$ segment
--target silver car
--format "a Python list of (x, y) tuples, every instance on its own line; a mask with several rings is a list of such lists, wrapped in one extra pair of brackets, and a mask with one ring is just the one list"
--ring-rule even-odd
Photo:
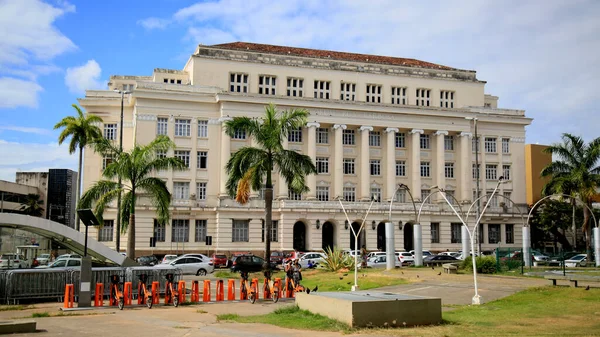
[(164, 268), (173, 267), (177, 268), (181, 270), (183, 274), (200, 276), (204, 276), (214, 271), (214, 266), (212, 262), (208, 259), (203, 259), (198, 257), (188, 256), (182, 256), (166, 264), (160, 264), (155, 266), (155, 268)]

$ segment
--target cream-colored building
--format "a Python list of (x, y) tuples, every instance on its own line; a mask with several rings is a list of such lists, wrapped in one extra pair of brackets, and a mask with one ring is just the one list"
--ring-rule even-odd
[[(150, 202), (139, 201), (136, 216), (136, 254), (203, 251), (259, 251), (264, 249), (264, 202), (259, 191), (254, 191), (248, 205), (239, 205), (225, 194), (227, 176), (224, 167), (233, 152), (254, 142), (241, 133), (231, 138), (223, 132), (223, 122), (235, 116), (261, 117), (266, 104), (275, 103), (279, 109), (302, 108), (310, 112), (308, 125), (290, 135), (284, 146), (311, 156), (320, 172), (307, 178), (310, 193), (294, 195), (275, 175), (273, 250), (317, 250), (333, 245), (346, 249), (354, 246), (349, 226), (362, 221), (372, 195), (378, 198), (366, 221), (360, 244), (372, 251), (385, 246), (383, 223), (388, 216), (389, 202), (399, 184), (407, 184), (417, 204), (437, 186), (442, 187), (456, 198), (466, 210), (475, 196), (474, 117), (477, 121), (479, 139), (480, 185), (482, 195), (493, 190), (501, 175), (511, 180), (502, 185), (483, 221), (482, 249), (521, 245), (522, 219), (506, 197), (518, 204), (525, 204), (525, 171), (524, 152), (525, 126), (531, 123), (522, 110), (501, 109), (497, 107), (498, 97), (484, 94), (485, 82), (477, 79), (475, 71), (456, 69), (417, 60), (236, 42), (210, 46), (200, 45), (182, 70), (155, 69), (152, 76), (111, 76), (108, 90), (89, 90), (80, 103), (88, 112), (103, 117), (104, 136), (118, 140), (121, 95), (115, 89), (132, 91), (124, 96), (124, 149), (130, 149), (134, 142), (145, 144), (164, 133), (176, 142), (177, 147), (172, 154), (189, 163), (189, 169), (181, 172), (158, 172), (157, 176), (166, 181), (173, 195), (171, 223), (163, 227), (154, 222), (155, 214)], [(437, 193), (424, 205), (421, 219), (424, 250), (461, 250), (461, 223)], [(399, 189), (392, 207), (392, 219), (395, 224), (396, 250), (412, 250), (412, 225), (406, 223), (416, 218), (410, 198), (404, 189)], [(85, 152), (84, 190), (99, 179), (105, 160), (90, 150)], [(109, 221), (100, 233), (91, 233), (114, 247), (115, 238), (110, 220), (115, 218), (113, 208), (104, 215)], [(347, 223), (336, 197), (343, 197), (352, 223)], [(157, 240), (156, 249), (149, 246), (153, 235)], [(212, 246), (204, 243), (207, 235), (212, 237)], [(121, 247), (126, 247), (123, 234)]]

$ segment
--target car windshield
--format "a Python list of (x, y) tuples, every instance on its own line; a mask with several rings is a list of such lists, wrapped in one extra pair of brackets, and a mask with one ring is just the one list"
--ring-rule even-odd
[(583, 255), (577, 255), (579, 256), (575, 256), (571, 259), (574, 260), (581, 260), (585, 258), (587, 256)]
[(48, 254), (43, 254), (39, 255), (39, 258), (48, 258), (51, 256)]
[(65, 267), (66, 265), (67, 260), (58, 260), (54, 262), (50, 267), (51, 268), (61, 267)]

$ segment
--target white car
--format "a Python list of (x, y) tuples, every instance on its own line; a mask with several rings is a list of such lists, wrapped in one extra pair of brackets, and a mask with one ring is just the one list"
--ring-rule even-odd
[(211, 257), (209, 257), (203, 254), (197, 253), (191, 253), (187, 254), (184, 254), (178, 257), (196, 257), (200, 258), (204, 260), (206, 259), (210, 261), (211, 262), (213, 262)]
[[(367, 260), (367, 267), (376, 268), (386, 268), (387, 266), (387, 256), (383, 255), (375, 255), (377, 256), (373, 256)], [(396, 256), (394, 266), (397, 267), (401, 267), (401, 263), (398, 257), (399, 256)]]
[[(434, 255), (429, 251), (424, 250), (422, 253), (422, 256), (423, 258), (427, 256)], [(414, 259), (414, 252), (415, 252), (414, 250), (410, 250), (409, 252), (413, 257)]]
[(396, 252), (396, 256), (397, 256), (399, 261), (402, 266), (415, 264), (414, 263), (414, 259), (413, 255), (409, 252)]
[(68, 258), (74, 258), (81, 259), (82, 257), (81, 255), (75, 254), (62, 254), (56, 258), (56, 260)]
[(358, 250), (345, 250), (343, 253), (343, 254), (352, 256), (353, 257), (357, 255), (360, 257), (361, 256), (361, 252)]
[(0, 268), (3, 269), (8, 269), (27, 268), (29, 267), (28, 262), (24, 257), (23, 255), (19, 254), (10, 253), (8, 254), (4, 254), (0, 255)]
[(155, 266), (155, 268), (163, 268), (174, 267), (182, 270), (182, 274), (189, 275), (204, 276), (214, 271), (214, 266), (212, 262), (208, 258), (204, 259), (199, 257), (191, 256), (183, 256), (178, 258), (177, 258), (166, 264), (160, 264)]
[(308, 268), (308, 262), (311, 261), (315, 264), (318, 264), (323, 262), (326, 257), (324, 253), (316, 252), (307, 252), (299, 259), (299, 263), (301, 267), (301, 268), (306, 269)]
[(164, 256), (161, 262), (163, 264), (167, 264), (171, 262), (177, 258), (177, 255), (172, 254), (168, 254)]
[(39, 265), (48, 265), (49, 262), (51, 257), (50, 254), (41, 254), (35, 259), (38, 261)]
[(62, 258), (55, 260), (52, 264), (43, 266), (39, 266), (34, 269), (40, 269), (61, 268), (80, 268), (81, 266), (81, 258)]
[(585, 254), (579, 254), (574, 256), (569, 259), (565, 260), (565, 266), (568, 267), (585, 267), (587, 263), (587, 255)]
[(386, 256), (386, 252), (370, 252), (369, 254), (368, 252), (367, 259), (369, 259), (376, 256)]
[(438, 255), (443, 255), (450, 256), (454, 257), (458, 259), (461, 255), (461, 253), (457, 252), (443, 252)]

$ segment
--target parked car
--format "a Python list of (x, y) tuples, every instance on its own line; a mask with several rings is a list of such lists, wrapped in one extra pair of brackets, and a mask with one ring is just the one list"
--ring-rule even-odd
[(423, 261), (425, 262), (442, 261), (457, 261), (458, 259), (452, 256), (448, 255), (432, 255), (424, 257)]
[[(422, 254), (423, 258), (427, 256), (434, 255), (429, 251), (424, 250)], [(414, 259), (414, 252), (415, 252), (414, 250), (410, 250), (409, 252), (413, 257)]]
[(343, 253), (343, 254), (352, 256), (353, 258), (356, 255), (361, 256), (361, 254), (360, 250), (345, 250)]
[(457, 259), (461, 256), (461, 253), (457, 252), (443, 252), (438, 255), (441, 255), (451, 256)]
[(81, 259), (82, 257), (81, 255), (77, 254), (62, 254), (56, 258), (56, 260), (60, 259), (71, 258), (76, 258)]
[(271, 263), (280, 264), (283, 262), (285, 256), (283, 252), (276, 251), (272, 251), (274, 252), (271, 252), (270, 261)]
[(40, 254), (36, 259), (39, 265), (46, 265), (50, 262), (51, 256), (50, 254)]
[[(252, 272), (261, 271), (262, 267), (265, 262), (263, 258), (253, 255), (241, 255), (235, 256), (232, 260), (231, 271), (234, 272), (245, 271)], [(270, 263), (272, 269), (277, 269), (277, 264)]]
[(282, 261), (282, 264), (284, 264), (288, 262), (290, 260), (300, 259), (301, 257), (304, 253), (296, 251), (291, 251), (293, 252), (286, 253), (285, 256)]
[(301, 267), (305, 269), (308, 268), (309, 261), (311, 261), (315, 264), (318, 264), (323, 262), (326, 257), (324, 253), (318, 252), (307, 252), (300, 258), (299, 263)]
[(61, 268), (80, 268), (81, 266), (81, 258), (71, 257), (67, 257), (65, 258), (60, 258), (55, 260), (52, 264), (44, 266), (39, 266), (34, 269), (37, 269)]
[(164, 268), (173, 267), (181, 269), (183, 275), (189, 275), (204, 276), (214, 271), (214, 266), (209, 258), (203, 258), (192, 256), (182, 256), (177, 258), (166, 264), (161, 264), (154, 267), (159, 268)]
[(227, 268), (229, 265), (229, 260), (228, 260), (226, 255), (222, 254), (213, 254), (212, 259), (213, 264), (215, 268)]
[(565, 261), (565, 266), (568, 267), (585, 267), (587, 264), (587, 255), (585, 254), (578, 254)]
[(172, 254), (168, 254), (164, 256), (161, 262), (163, 264), (167, 264), (171, 262), (172, 261), (177, 258), (177, 255)]
[(206, 259), (214, 263), (212, 260), (212, 258), (207, 256), (207, 255), (202, 254), (198, 253), (190, 253), (188, 254), (184, 254), (177, 257), (197, 257), (202, 259)]
[(386, 252), (382, 252), (378, 251), (376, 252), (371, 252), (367, 254), (367, 259), (369, 259), (375, 256), (386, 256)]
[(397, 256), (399, 261), (402, 266), (415, 264), (414, 263), (414, 258), (412, 254), (408, 252), (396, 252)]
[(20, 254), (8, 253), (10, 254), (4, 254), (0, 255), (0, 268), (3, 269), (8, 269), (27, 268), (29, 267), (28, 263), (22, 255)]
[(143, 266), (153, 266), (157, 264), (159, 264), (159, 262), (156, 256), (152, 255), (147, 255), (149, 256), (143, 256), (139, 257), (136, 259), (139, 264)]
[[(376, 255), (369, 258), (367, 260), (367, 267), (376, 268), (386, 268), (387, 266), (387, 256), (385, 255)], [(395, 261), (394, 266), (396, 267), (400, 267), (401, 263), (398, 257), (396, 257), (394, 263)]]

